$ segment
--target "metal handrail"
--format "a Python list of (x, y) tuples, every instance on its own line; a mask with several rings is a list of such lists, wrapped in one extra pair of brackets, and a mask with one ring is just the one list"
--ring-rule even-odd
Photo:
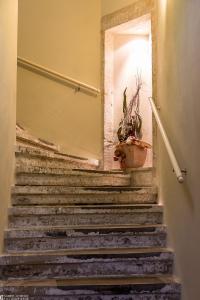
[(178, 163), (174, 152), (169, 141), (168, 137), (164, 128), (161, 120), (157, 109), (152, 97), (149, 97), (150, 104), (155, 118), (159, 129), (165, 145), (170, 159), (175, 173), (179, 183), (183, 183), (184, 181), (183, 173), (186, 173), (186, 171), (181, 169)]
[(19, 56), (17, 60), (18, 66), (19, 66), (28, 70), (36, 73), (50, 79), (58, 82), (65, 85), (75, 88), (75, 91), (79, 92), (80, 91), (88, 93), (96, 96), (100, 94), (100, 90), (91, 86), (74, 79), (63, 75), (47, 68), (20, 57)]

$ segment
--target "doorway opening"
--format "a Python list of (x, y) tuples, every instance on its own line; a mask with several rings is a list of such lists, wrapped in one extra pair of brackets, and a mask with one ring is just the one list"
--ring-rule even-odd
[[(140, 114), (142, 118), (142, 140), (152, 145), (152, 114), (148, 99), (148, 97), (152, 97), (152, 49), (151, 26), (151, 15), (148, 14), (141, 17), (111, 28), (105, 30), (104, 43), (104, 128), (104, 169), (119, 169), (119, 162), (115, 162), (113, 159), (115, 145), (118, 143), (117, 132), (121, 120), (123, 116), (123, 94), (125, 89), (127, 88), (127, 101), (128, 103), (136, 91), (136, 82), (138, 73), (142, 81), (142, 87), (140, 93)], [(151, 148), (148, 152), (146, 161), (143, 167), (152, 167), (152, 152)]]

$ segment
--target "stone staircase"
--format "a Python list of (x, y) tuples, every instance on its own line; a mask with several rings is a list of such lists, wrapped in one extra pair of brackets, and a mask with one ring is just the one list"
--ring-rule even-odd
[(181, 300), (181, 290), (179, 282), (173, 277), (174, 254), (172, 250), (167, 248), (166, 241), (167, 237), (166, 228), (163, 222), (163, 207), (157, 204), (157, 189), (151, 186), (142, 187), (142, 181), (140, 187), (132, 186), (130, 175), (117, 171), (107, 172), (83, 168), (89, 164), (84, 165), (80, 158), (67, 157), (60, 154), (58, 149), (54, 146), (47, 148), (40, 145), (40, 141), (34, 138), (34, 142), (23, 133), (23, 140), (17, 139), (16, 154), (16, 183), (12, 190), (12, 206), (8, 211), (8, 228), (5, 232), (5, 254), (0, 256), (0, 295), (22, 295), (15, 299), (47, 300), (176, 300)]
[(16, 137), (17, 145), (16, 149), (17, 167), (21, 165), (31, 165), (35, 167), (43, 167), (58, 168), (85, 169), (85, 168), (94, 170), (98, 168), (98, 160), (91, 160), (81, 157), (74, 156), (61, 152), (60, 148), (54, 144), (43, 139), (34, 137), (25, 129), (19, 125), (16, 125)]

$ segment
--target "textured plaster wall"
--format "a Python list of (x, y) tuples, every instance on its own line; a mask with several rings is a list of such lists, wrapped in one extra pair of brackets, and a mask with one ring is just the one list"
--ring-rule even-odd
[(199, 66), (200, 56), (200, 40), (197, 38), (200, 34), (200, 20), (199, 1), (177, 0), (159, 0), (158, 5), (159, 12), (158, 27), (159, 31), (158, 48), (158, 103), (161, 108), (160, 113), (176, 154), (179, 162), (182, 168), (187, 168), (188, 172), (185, 183), (181, 185), (178, 183), (172, 171), (172, 167), (162, 142), (159, 137), (160, 186), (161, 188), (160, 193), (165, 206), (166, 219), (169, 229), (172, 244), (176, 253), (177, 268), (183, 284), (183, 300), (199, 300), (200, 290), (199, 280), (200, 260), (199, 256), (200, 250), (200, 237), (199, 233), (200, 223), (200, 187), (199, 180), (200, 176), (199, 159), (200, 136), (199, 132), (200, 124), (200, 90), (199, 86), (200, 70)]
[[(151, 66), (152, 62), (151, 55), (151, 45), (150, 38), (148, 35), (120, 34), (114, 33), (108, 30), (105, 34), (105, 78), (104, 82), (105, 92), (105, 111), (104, 115), (105, 119), (104, 122), (105, 134), (104, 165), (107, 169), (114, 168), (119, 168), (119, 163), (113, 161), (114, 151), (113, 143), (118, 143), (117, 132), (118, 127), (123, 115), (122, 109), (123, 97), (123, 92), (126, 86), (127, 88), (127, 98), (128, 104), (136, 89), (136, 77), (137, 71), (141, 73), (143, 83), (143, 87), (140, 96), (140, 110), (143, 120), (143, 140), (151, 144), (152, 144), (152, 118), (151, 109), (147, 98), (152, 95), (152, 89)], [(145, 167), (149, 167), (152, 166), (152, 151), (149, 149)], [(120, 31), (121, 26), (117, 29)]]
[(15, 117), (16, 109), (15, 111), (16, 93), (16, 81), (17, 35), (17, 7), (18, 5), (17, 0), (0, 0), (0, 43), (1, 47), (0, 52), (0, 124), (0, 194), (0, 252), (2, 251), (3, 233), (6, 224), (7, 214), (7, 210), (10, 198), (10, 187), (12, 183), (13, 174), (14, 158), (15, 128)]
[[(114, 115), (114, 122), (113, 126), (115, 142), (118, 142), (117, 135), (117, 130), (123, 115), (122, 109), (123, 95), (123, 91), (127, 86), (127, 102), (129, 102), (136, 90), (136, 76), (138, 72), (141, 74), (143, 85), (140, 94), (140, 112), (143, 122), (142, 128), (143, 140), (151, 144), (152, 144), (152, 118), (151, 109), (148, 101), (148, 97), (152, 96), (152, 81), (151, 74), (152, 70), (151, 66), (152, 62), (151, 55), (151, 46), (148, 35), (115, 34), (114, 39), (114, 70), (113, 91), (114, 99), (113, 103)], [(149, 149), (145, 167), (152, 167), (152, 154)]]
[(105, 49), (103, 62), (104, 66), (103, 65), (105, 75), (104, 78), (104, 108), (103, 106), (104, 112), (104, 118), (103, 122), (104, 132), (104, 168), (107, 169), (112, 169), (113, 165), (114, 165), (113, 158), (113, 143), (114, 139), (113, 128), (113, 120), (114, 122), (113, 115), (113, 103), (114, 99), (113, 94), (113, 79), (114, 79), (113, 75), (114, 55), (114, 37), (112, 33), (108, 31), (105, 32), (105, 36), (104, 45)]
[[(146, 20), (147, 16), (151, 18), (152, 24), (152, 47), (153, 51), (152, 56), (153, 59), (152, 64), (153, 89), (153, 93), (155, 93), (156, 80), (155, 73), (155, 38), (156, 34), (155, 25), (155, 6), (153, 0), (142, 0), (134, 3), (130, 6), (124, 7), (120, 10), (108, 15), (105, 15), (102, 19), (102, 54), (101, 58), (102, 66), (102, 89), (104, 93), (102, 99), (104, 106), (104, 132), (103, 130), (104, 138), (104, 160), (106, 169), (113, 167), (113, 162), (111, 158), (113, 153), (113, 148), (110, 142), (114, 138), (111, 119), (113, 115), (112, 111), (113, 101), (114, 101), (112, 89), (107, 87), (113, 84), (112, 75), (113, 72), (111, 60), (112, 60), (113, 45), (112, 36), (112, 29), (117, 28), (123, 24), (141, 18)], [(154, 152), (153, 159), (153, 172), (155, 178), (155, 154)], [(155, 139), (156, 133), (155, 128), (153, 123), (153, 140)], [(155, 146), (153, 150), (155, 153)]]
[[(61, 0), (19, 0), (19, 34), (18, 55), (24, 58), (95, 87), (99, 88), (100, 84), (100, 25), (101, 11), (100, 0), (75, 0), (71, 1)], [(68, 153), (97, 159), (101, 157), (101, 128), (102, 124), (101, 115), (101, 101), (100, 97), (95, 98), (81, 93), (76, 93), (70, 88), (29, 72), (19, 67), (18, 69), (17, 121), (29, 129), (34, 134), (47, 140), (60, 144)]]

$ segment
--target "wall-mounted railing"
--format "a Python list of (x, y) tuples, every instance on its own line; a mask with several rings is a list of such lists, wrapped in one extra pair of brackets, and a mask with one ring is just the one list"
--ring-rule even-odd
[(20, 57), (19, 56), (17, 61), (19, 66), (30, 71), (38, 74), (42, 76), (55, 81), (61, 84), (66, 85), (72, 88), (77, 92), (82, 92), (90, 95), (97, 96), (100, 94), (100, 90), (96, 88), (79, 81), (61, 74), (49, 69), (45, 67), (32, 62)]
[(164, 128), (161, 120), (157, 109), (155, 104), (152, 98), (150, 96), (149, 98), (150, 104), (156, 121), (162, 137), (166, 148), (170, 159), (173, 167), (173, 169), (180, 184), (184, 182), (184, 179), (183, 174), (186, 173), (186, 170), (181, 170), (181, 169), (177, 161), (175, 154), (169, 141), (168, 137)]

